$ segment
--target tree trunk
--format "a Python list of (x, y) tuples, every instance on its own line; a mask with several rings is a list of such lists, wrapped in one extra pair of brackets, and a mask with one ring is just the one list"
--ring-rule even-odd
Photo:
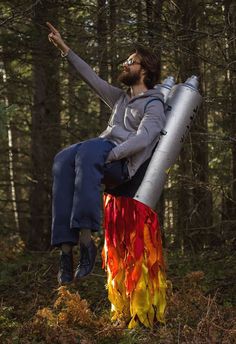
[[(17, 127), (19, 123), (19, 120), (17, 116), (14, 116), (14, 112), (12, 112), (12, 117), (8, 118), (7, 122), (8, 140), (9, 171), (10, 182), (11, 188), (11, 197), (12, 209), (15, 225), (15, 229), (19, 234), (22, 240), (25, 241), (28, 228), (27, 218), (25, 214), (28, 212), (28, 208), (24, 200), (24, 190), (22, 176), (23, 175), (22, 171), (19, 167), (21, 162), (20, 161), (19, 154), (24, 150), (21, 144), (19, 134)], [(3, 45), (3, 61), (5, 77), (5, 81), (4, 82), (6, 90), (5, 103), (7, 107), (13, 106), (18, 103), (17, 95), (15, 89), (16, 86), (15, 81), (14, 72), (12, 68), (11, 63), (7, 58), (4, 57), (8, 55), (8, 47)]]
[[(108, 80), (108, 55), (107, 38), (108, 34), (107, 19), (107, 14), (106, 1), (104, 0), (97, 0), (97, 11), (98, 9), (97, 18), (97, 29), (98, 51), (98, 58), (99, 76), (105, 80)], [(100, 101), (100, 128), (103, 129), (106, 127), (109, 116), (110, 111), (106, 104), (102, 101)]]
[(159, 63), (159, 67), (158, 78), (160, 78), (161, 74), (161, 52), (162, 30), (162, 25), (161, 18), (162, 14), (163, 0), (146, 0), (146, 4), (147, 24), (146, 22), (147, 30), (147, 38), (150, 48), (157, 47), (155, 51), (156, 54), (158, 58)]
[(229, 233), (225, 233), (227, 238), (228, 242), (233, 243), (234, 247), (236, 246), (235, 233), (234, 229), (236, 224), (236, 39), (235, 41), (236, 33), (236, 6), (235, 1), (231, 0), (224, 0), (225, 12), (225, 19), (227, 31), (227, 53), (228, 63), (229, 69), (227, 70), (228, 82), (228, 113), (230, 117), (231, 139), (231, 166), (232, 181), (229, 199), (227, 203), (227, 212), (230, 216), (229, 220), (229, 224), (227, 227)]
[(143, 35), (144, 28), (143, 17), (143, 7), (142, 0), (138, 0), (134, 3), (136, 4), (136, 8), (137, 24), (137, 38), (138, 42), (142, 42), (144, 38)]
[(53, 22), (57, 27), (56, 13), (56, 9), (50, 8), (52, 1), (45, 1), (35, 6), (35, 16), (33, 17), (34, 31), (34, 44), (32, 53), (33, 61), (33, 82), (34, 102), (32, 112), (31, 153), (32, 163), (32, 177), (30, 195), (30, 203), (31, 225), (28, 240), (28, 249), (39, 250), (48, 248), (50, 244), (51, 210), (51, 189), (52, 185), (51, 170), (53, 158), (60, 148), (60, 105), (59, 82), (59, 64), (58, 53), (55, 48), (50, 45), (47, 38), (47, 32), (41, 29), (45, 26), (45, 18)]
[(110, 49), (109, 53), (110, 57), (111, 73), (110, 72), (111, 78), (111, 83), (116, 86), (117, 82), (118, 71), (117, 64), (117, 55), (118, 51), (117, 42), (117, 0), (110, 0), (109, 3), (109, 11), (110, 9), (109, 17), (110, 45), (109, 43)]
[[(208, 147), (204, 138), (207, 131), (207, 115), (203, 106), (198, 115), (194, 126), (191, 131), (191, 139), (185, 145), (180, 156), (179, 174), (180, 176), (180, 184), (178, 200), (178, 229), (176, 241), (179, 247), (183, 243), (185, 249), (193, 248), (196, 252), (202, 250), (207, 241), (207, 228), (211, 226), (212, 222), (212, 208), (211, 195), (207, 188), (208, 178)], [(200, 62), (197, 54), (198, 48), (196, 39), (194, 37), (194, 33), (197, 28), (197, 20), (201, 15), (200, 11), (199, 0), (192, 2), (179, 0), (177, 3), (180, 13), (178, 15), (180, 21), (181, 29), (179, 33), (179, 39), (181, 48), (179, 57), (180, 69), (180, 79), (183, 83), (190, 75), (200, 75)], [(202, 88), (200, 84), (200, 91), (202, 94)], [(192, 160), (192, 166), (189, 164)]]

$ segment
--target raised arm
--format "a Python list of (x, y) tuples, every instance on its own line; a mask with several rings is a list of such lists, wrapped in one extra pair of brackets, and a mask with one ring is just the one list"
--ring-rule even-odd
[(53, 43), (61, 52), (63, 56), (67, 56), (68, 61), (72, 64), (81, 77), (98, 95), (108, 106), (112, 108), (124, 91), (118, 88), (111, 85), (107, 82), (100, 78), (87, 63), (71, 50), (69, 46), (65, 43), (61, 36), (59, 32), (51, 23), (47, 22), (47, 25), (51, 31), (48, 36), (49, 41)]

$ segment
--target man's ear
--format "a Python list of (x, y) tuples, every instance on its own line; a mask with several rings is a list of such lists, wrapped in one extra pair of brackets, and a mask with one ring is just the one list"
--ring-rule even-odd
[(142, 68), (141, 71), (141, 75), (145, 76), (146, 74), (146, 70)]

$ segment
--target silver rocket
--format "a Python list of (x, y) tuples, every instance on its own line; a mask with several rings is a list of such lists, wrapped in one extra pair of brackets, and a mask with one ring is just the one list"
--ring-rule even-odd
[(171, 88), (171, 84), (167, 88), (162, 85), (157, 85), (166, 98), (165, 109), (167, 119), (165, 127), (163, 128), (159, 142), (154, 152), (142, 182), (134, 197), (137, 200), (145, 204), (154, 209), (162, 193), (166, 179), (170, 169), (177, 159), (185, 138), (189, 131), (192, 123), (197, 113), (202, 101), (202, 98), (198, 90), (198, 79), (196, 76), (192, 76), (184, 83), (176, 85)]

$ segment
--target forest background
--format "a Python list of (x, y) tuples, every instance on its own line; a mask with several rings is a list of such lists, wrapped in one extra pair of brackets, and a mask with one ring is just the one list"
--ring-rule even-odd
[[(235, 237), (236, 219), (236, 3), (232, 0), (138, 0), (134, 2), (111, 0), (77, 1), (19, 1), (1, 1), (0, 8), (0, 78), (1, 82), (0, 125), (0, 280), (1, 303), (0, 318), (1, 337), (7, 342), (24, 342), (47, 343), (33, 327), (32, 338), (28, 339), (25, 329), (32, 325), (32, 319), (40, 308), (48, 306), (55, 295), (57, 260), (57, 252), (50, 250), (51, 202), (52, 177), (51, 169), (54, 156), (63, 147), (98, 135), (105, 128), (110, 111), (78, 77), (56, 49), (48, 41), (48, 29), (44, 22), (49, 21), (58, 28), (68, 45), (96, 70), (101, 77), (116, 85), (120, 66), (123, 60), (129, 55), (132, 44), (138, 42), (152, 48), (158, 54), (160, 82), (171, 74), (179, 84), (192, 75), (200, 76), (200, 91), (203, 96), (203, 104), (176, 164), (172, 169), (157, 209), (160, 220), (167, 265), (167, 276), (172, 282), (174, 293), (190, 293), (197, 288), (201, 289), (201, 303), (198, 298), (194, 307), (201, 310), (195, 317), (190, 315), (195, 294), (189, 297), (189, 303), (178, 307), (174, 313), (169, 312), (171, 326), (156, 330), (163, 343), (170, 337), (169, 343), (188, 342), (213, 343), (211, 336), (218, 342), (232, 343), (232, 322), (235, 306), (236, 241)], [(105, 274), (99, 271), (100, 278), (94, 282), (98, 288), (96, 293), (87, 292), (86, 282), (81, 287), (82, 296), (92, 301), (99, 314), (108, 309), (110, 305), (106, 301)], [(199, 329), (199, 325), (212, 304), (213, 313), (221, 316), (222, 330)], [(114, 330), (111, 335), (118, 335), (117, 342), (132, 343), (143, 342), (143, 334), (119, 334)], [(102, 247), (102, 230), (96, 241)], [(184, 306), (192, 322), (184, 318)], [(82, 338), (93, 341), (84, 331)], [(204, 331), (204, 340), (197, 336)], [(53, 326), (47, 328), (50, 337)], [(144, 331), (145, 336), (156, 336)], [(70, 297), (75, 296), (76, 291), (71, 291)], [(222, 341), (218, 341), (218, 336), (222, 336)], [(105, 305), (101, 306), (101, 297)]]

